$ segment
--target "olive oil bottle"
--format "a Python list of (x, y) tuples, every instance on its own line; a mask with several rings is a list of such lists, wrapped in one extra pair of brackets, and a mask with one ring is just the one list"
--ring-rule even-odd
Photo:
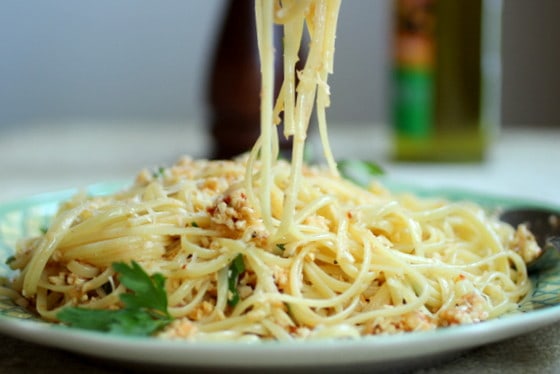
[(500, 50), (501, 28), (501, 0), (396, 0), (395, 12), (393, 90), (393, 107), (394, 151), (396, 159), (414, 161), (479, 161), (484, 159), (491, 140), (498, 130), (500, 119)]

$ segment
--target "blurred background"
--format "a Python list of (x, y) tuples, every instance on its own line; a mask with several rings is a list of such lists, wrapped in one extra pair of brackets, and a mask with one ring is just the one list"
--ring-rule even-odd
[[(192, 125), (204, 123), (205, 110), (204, 93), (208, 64), (225, 0), (186, 1), (182, 0), (85, 0), (81, 1), (59, 0), (3, 0), (0, 5), (0, 134), (31, 123), (82, 120), (181, 122)], [(560, 33), (557, 28), (557, 19), (560, 14), (560, 0), (505, 0), (503, 8), (502, 126), (560, 126), (560, 111), (557, 104), (560, 94)], [(345, 0), (341, 8), (334, 75), (331, 80), (332, 106), (328, 113), (330, 123), (353, 122), (366, 124), (387, 122), (389, 104), (387, 91), (390, 53), (391, 0)]]

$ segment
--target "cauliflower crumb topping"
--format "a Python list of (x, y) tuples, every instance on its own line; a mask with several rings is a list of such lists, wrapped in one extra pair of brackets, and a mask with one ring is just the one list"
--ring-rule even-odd
[(534, 236), (525, 224), (520, 224), (517, 228), (514, 235), (514, 243), (513, 247), (516, 252), (518, 252), (525, 262), (528, 263), (536, 258), (540, 255), (542, 251), (536, 241)]
[(216, 200), (215, 204), (207, 209), (211, 217), (210, 218), (213, 223), (225, 229), (233, 238), (240, 238), (247, 226), (252, 224), (255, 219), (255, 212), (253, 208), (249, 206), (245, 192), (241, 190), (235, 190), (230, 192), (227, 192)]
[(417, 331), (422, 331), (434, 329), (437, 325), (433, 318), (419, 311), (411, 312), (398, 316), (376, 318), (367, 325), (364, 330), (364, 334), (381, 334)]
[(447, 309), (443, 310), (439, 313), (440, 322), (439, 326), (447, 326), (468, 323), (476, 323), (488, 319), (488, 313), (486, 310), (486, 303), (482, 296), (472, 292), (464, 295), (460, 298), (456, 304)]
[(197, 329), (196, 325), (187, 318), (179, 318), (181, 319), (176, 319), (169, 324), (164, 331), (159, 334), (160, 338), (175, 339), (182, 339), (189, 338), (195, 335), (198, 329)]

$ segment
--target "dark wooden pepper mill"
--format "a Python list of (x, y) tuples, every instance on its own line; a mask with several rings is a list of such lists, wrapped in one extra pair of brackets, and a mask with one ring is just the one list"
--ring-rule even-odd
[[(229, 0), (224, 15), (210, 67), (208, 85), (209, 122), (212, 144), (210, 157), (214, 159), (227, 159), (238, 155), (251, 149), (260, 132), (260, 95), (261, 87), (260, 64), (257, 41), (254, 0)], [(274, 32), (276, 56), (275, 77), (275, 98), (279, 90), (282, 80), (282, 44), (280, 27)], [(284, 155), (291, 146), (291, 142), (280, 133), (281, 149)]]

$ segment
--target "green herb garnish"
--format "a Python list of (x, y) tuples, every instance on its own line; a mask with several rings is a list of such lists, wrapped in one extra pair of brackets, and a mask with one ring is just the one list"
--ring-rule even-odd
[(279, 250), (284, 251), (285, 251), (285, 245), (287, 244), (283, 243), (277, 243), (276, 246)]
[(5, 260), (5, 264), (8, 265), (10, 265), (14, 260), (15, 262), (16, 257), (13, 255), (11, 256), (10, 256)]
[(242, 254), (238, 254), (230, 264), (228, 271), (228, 286), (229, 292), (228, 301), (228, 305), (235, 306), (239, 302), (240, 298), (239, 294), (238, 289), (239, 276), (245, 271), (245, 267)]
[(359, 185), (366, 185), (370, 182), (372, 178), (376, 176), (383, 175), (384, 173), (383, 169), (378, 165), (372, 162), (357, 160), (343, 160), (337, 162), (339, 172), (340, 172), (343, 177)]
[(98, 310), (79, 307), (65, 307), (57, 314), (57, 318), (62, 322), (73, 327), (129, 335), (136, 335), (147, 336), (151, 335), (171, 322), (172, 318), (167, 309), (167, 295), (164, 287), (165, 279), (161, 274), (148, 275), (139, 264), (133, 261), (130, 266), (125, 263), (114, 263), (113, 268), (119, 275), (118, 280), (131, 292), (118, 295), (125, 308), (117, 310)]
[(158, 178), (163, 176), (166, 169), (164, 167), (160, 167), (152, 173), (153, 178)]

